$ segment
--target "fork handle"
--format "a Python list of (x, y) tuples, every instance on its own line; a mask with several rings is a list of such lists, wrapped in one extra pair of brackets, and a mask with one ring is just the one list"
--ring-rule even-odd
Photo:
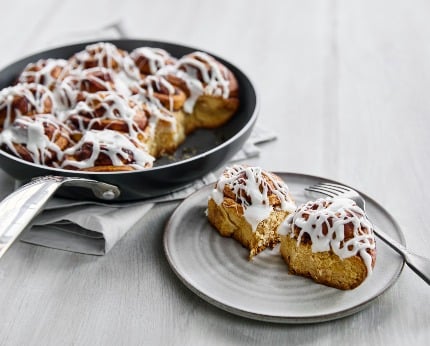
[(411, 252), (404, 246), (387, 235), (379, 230), (374, 230), (375, 234), (388, 245), (402, 256), (406, 264), (418, 275), (430, 286), (430, 259), (420, 256)]

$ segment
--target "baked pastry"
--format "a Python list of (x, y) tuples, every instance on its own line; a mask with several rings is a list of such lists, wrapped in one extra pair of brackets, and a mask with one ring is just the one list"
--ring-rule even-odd
[(116, 89), (114, 81), (114, 76), (111, 70), (103, 67), (95, 67), (90, 69), (80, 70), (74, 70), (69, 73), (63, 80), (63, 84), (60, 86), (64, 88), (64, 84), (68, 84), (73, 90), (78, 91), (84, 91), (89, 93), (93, 93), (101, 91), (112, 91)]
[(69, 60), (74, 69), (87, 69), (97, 67), (104, 67), (116, 72), (117, 73), (124, 73), (127, 77), (136, 80), (140, 80), (139, 71), (133, 61), (125, 50), (120, 49), (111, 43), (105, 42), (99, 42), (87, 46), (84, 50), (74, 54)]
[(173, 153), (177, 148), (186, 138), (183, 125), (183, 118), (181, 118), (181, 113), (173, 113), (162, 107), (158, 107), (153, 103), (145, 103), (143, 107), (148, 118), (148, 125), (145, 131), (145, 135), (148, 151), (152, 155), (155, 157), (160, 157), (164, 155)]
[(69, 128), (57, 120), (57, 118), (50, 114), (39, 114), (32, 116), (17, 116), (12, 125), (7, 127), (0, 135), (1, 149), (29, 162), (51, 166), (61, 159), (63, 154), (63, 150), (73, 143)]
[(18, 83), (23, 83), (30, 84), (32, 83), (41, 84), (47, 87), (52, 91), (56, 86), (59, 83), (68, 75), (70, 68), (67, 60), (63, 59), (41, 59), (36, 62), (28, 64), (24, 69), (18, 78)]
[(177, 112), (181, 110), (186, 100), (186, 95), (184, 91), (170, 83), (167, 79), (162, 76), (156, 75), (149, 75), (141, 83), (132, 87), (132, 94), (141, 96), (146, 102), (155, 103), (160, 108), (165, 108), (171, 112)]
[(60, 119), (64, 119), (64, 112), (70, 111), (72, 109), (80, 102), (85, 101), (87, 93), (97, 93), (103, 91), (111, 91), (116, 93), (116, 86), (113, 73), (110, 70), (103, 67), (96, 67), (83, 70), (71, 70), (68, 75), (63, 78), (59, 83), (57, 83), (53, 91), (57, 104), (56, 113)]
[[(34, 147), (29, 135), (23, 136), (17, 141), (10, 141), (11, 133), (23, 133), (22, 127), (34, 128), (33, 122), (37, 119), (31, 119), (23, 126), (23, 119), (14, 124), (16, 118), (24, 116), (32, 117), (42, 114), (50, 114), (70, 140), (66, 141), (66, 147), (59, 146), (63, 152), (52, 155), (52, 160), (32, 160), (41, 164), (70, 169), (88, 169), (101, 171), (104, 167), (108, 171), (120, 169), (144, 169), (152, 166), (153, 160), (173, 153), (191, 132), (199, 128), (211, 128), (221, 126), (233, 116), (238, 106), (238, 86), (235, 76), (221, 63), (207, 54), (198, 51), (177, 59), (161, 48), (143, 47), (137, 48), (130, 53), (107, 42), (98, 42), (87, 46), (67, 59), (42, 59), (27, 65), (16, 79), (17, 84), (0, 90), (0, 132), (11, 127), (0, 139), (0, 147), (17, 156), (30, 158), (23, 148)], [(105, 160), (104, 154), (94, 165), (77, 164), (97, 147), (99, 140), (105, 148), (114, 134), (109, 132), (104, 136), (95, 131), (117, 131), (126, 148), (131, 143), (132, 157), (149, 155), (144, 164), (137, 164), (134, 159), (121, 159), (121, 164), (115, 164), (113, 160)], [(134, 153), (135, 149), (143, 153)], [(78, 143), (83, 148), (77, 149)]]
[(235, 165), (225, 169), (212, 191), (208, 201), (207, 215), (209, 221), (219, 232), (222, 236), (234, 238), (250, 251), (248, 255), (250, 259), (268, 247), (272, 247), (280, 241), (277, 232), (278, 227), (288, 214), (295, 210), (295, 205), (287, 186), (279, 177), (258, 167), (251, 167), (243, 165)]
[(187, 96), (183, 109), (186, 114), (186, 132), (189, 133), (193, 131), (197, 128), (216, 128), (226, 123), (237, 110), (239, 105), (238, 92), (238, 83), (232, 72), (225, 66), (208, 54), (201, 52), (194, 52), (179, 59), (172, 69), (171, 65), (164, 69), (160, 70), (160, 74), (165, 75), (167, 80), (185, 92)]
[(65, 169), (102, 172), (127, 171), (150, 168), (153, 165), (154, 157), (148, 154), (144, 145), (130, 137), (117, 131), (109, 130), (97, 131), (99, 130), (87, 130), (84, 134), (80, 141), (73, 146), (68, 148), (64, 152), (64, 159), (60, 166)]
[(0, 92), (0, 130), (7, 127), (12, 124), (16, 117), (20, 115), (29, 116), (36, 114), (48, 114), (52, 112), (54, 105), (54, 99), (53, 95), (49, 89), (43, 85), (32, 83), (30, 84), (20, 84), (2, 89)]
[(84, 132), (91, 129), (100, 130), (106, 129), (113, 130), (123, 133), (126, 133), (137, 140), (144, 141), (144, 132), (148, 122), (147, 116), (142, 107), (131, 99), (123, 97), (115, 92), (109, 91), (99, 91), (101, 92), (83, 94), (84, 99), (78, 103), (73, 109), (64, 114), (64, 123), (68, 125), (75, 133), (74, 138), (81, 137)]
[(344, 198), (326, 198), (308, 202), (298, 207), (294, 213), (290, 214), (280, 228), (281, 245), (280, 249), (282, 256), (287, 264), (290, 273), (312, 278), (316, 282), (343, 290), (352, 289), (361, 284), (372, 271), (376, 260), (376, 246), (372, 223), (367, 218), (364, 211), (356, 205), (354, 201)]
[(144, 76), (151, 75), (155, 75), (158, 71), (166, 66), (175, 64), (177, 59), (173, 57), (165, 50), (160, 48), (146, 47), (140, 47), (133, 50), (130, 54), (131, 59), (132, 59), (142, 75)]

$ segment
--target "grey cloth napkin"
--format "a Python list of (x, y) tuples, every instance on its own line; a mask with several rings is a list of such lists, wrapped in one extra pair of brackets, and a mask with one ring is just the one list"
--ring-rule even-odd
[[(58, 198), (52, 198), (47, 204), (43, 212), (35, 218), (31, 227), (22, 234), (20, 240), (31, 244), (91, 255), (104, 255), (131, 229), (135, 226), (142, 217), (157, 203), (184, 199), (207, 184), (214, 183), (218, 177), (213, 173), (209, 174), (187, 186), (182, 190), (163, 196), (141, 202), (110, 204), (88, 201), (77, 201)], [(276, 139), (276, 135), (270, 131), (256, 127), (243, 147), (233, 158), (230, 162), (242, 161), (259, 155), (260, 149), (255, 145)]]

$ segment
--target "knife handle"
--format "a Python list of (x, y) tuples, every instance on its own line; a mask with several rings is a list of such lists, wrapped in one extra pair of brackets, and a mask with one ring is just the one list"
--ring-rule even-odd
[(46, 176), (35, 179), (24, 185), (4, 199), (0, 204), (0, 259), (18, 236), (30, 223), (33, 219), (43, 208), (46, 203), (59, 187), (63, 185), (85, 187), (91, 189), (96, 197), (106, 200), (114, 199), (118, 197), (120, 192), (116, 186), (88, 179), (81, 178), (54, 176)]

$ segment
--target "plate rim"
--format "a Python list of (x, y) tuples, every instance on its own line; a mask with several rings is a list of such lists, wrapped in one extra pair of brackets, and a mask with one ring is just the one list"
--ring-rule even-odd
[[(276, 314), (263, 314), (245, 309), (234, 307), (216, 299), (198, 289), (181, 274), (174, 261), (169, 249), (169, 235), (172, 231), (171, 225), (180, 212), (182, 207), (190, 200), (210, 189), (214, 183), (209, 183), (198, 190), (194, 192), (180, 203), (175, 209), (169, 218), (164, 228), (163, 239), (163, 249), (170, 267), (175, 274), (184, 285), (199, 297), (214, 306), (220, 309), (235, 315), (255, 320), (265, 322), (288, 324), (304, 324), (325, 322), (349, 316), (363, 310), (388, 291), (396, 283), (404, 269), (405, 263), (404, 259), (399, 259), (400, 265), (396, 272), (382, 289), (376, 292), (364, 302), (352, 306), (343, 310), (331, 313), (315, 314), (311, 316), (283, 316)], [(305, 178), (340, 184), (353, 188), (358, 192), (366, 199), (379, 208), (389, 220), (400, 239), (398, 241), (405, 246), (405, 238), (400, 226), (391, 214), (379, 202), (351, 186), (332, 179), (310, 174), (284, 171), (274, 171), (274, 173), (281, 176), (289, 176), (297, 178)]]

